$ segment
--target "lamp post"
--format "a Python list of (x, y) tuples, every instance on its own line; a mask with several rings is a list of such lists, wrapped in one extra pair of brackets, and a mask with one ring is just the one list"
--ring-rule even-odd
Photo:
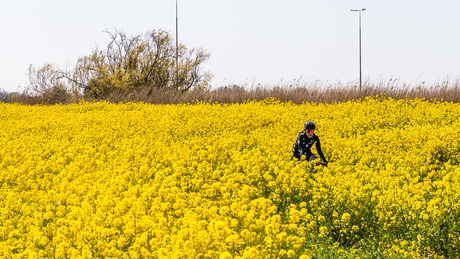
[(176, 69), (178, 66), (178, 0), (176, 0)]
[(361, 92), (362, 84), (362, 74), (361, 57), (361, 12), (367, 10), (363, 8), (364, 9), (355, 9), (349, 10), (355, 12), (359, 12), (359, 63), (360, 81), (360, 90)]
[(179, 37), (178, 32), (178, 0), (176, 0), (176, 29), (176, 38), (175, 61), (175, 86), (177, 90), (178, 88), (178, 81), (179, 83), (178, 76), (178, 71), (179, 67), (178, 58), (178, 38)]

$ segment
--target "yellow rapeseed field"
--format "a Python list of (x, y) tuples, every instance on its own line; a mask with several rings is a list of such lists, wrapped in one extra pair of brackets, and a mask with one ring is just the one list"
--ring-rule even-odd
[[(17, 104), (0, 104), (0, 258), (332, 258), (451, 258), (460, 254), (460, 104), (416, 99), (395, 100), (384, 96), (333, 104), (308, 103), (296, 105), (271, 99), (241, 104), (200, 103), (173, 105), (155, 105), (140, 103), (115, 104), (106, 102), (32, 106)], [(328, 167), (308, 162), (290, 161), (292, 145), (306, 120), (315, 121), (324, 154), (330, 162)]]

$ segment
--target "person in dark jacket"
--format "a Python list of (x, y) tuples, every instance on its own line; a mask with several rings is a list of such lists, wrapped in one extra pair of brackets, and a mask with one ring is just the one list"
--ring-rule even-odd
[(291, 161), (294, 157), (300, 160), (301, 156), (305, 155), (307, 161), (312, 161), (318, 158), (316, 155), (311, 152), (311, 148), (315, 143), (316, 149), (323, 162), (323, 165), (327, 166), (328, 163), (321, 149), (320, 141), (318, 135), (314, 133), (316, 128), (315, 123), (311, 121), (307, 121), (304, 125), (304, 131), (299, 133), (296, 141), (293, 146), (293, 156), (291, 157)]

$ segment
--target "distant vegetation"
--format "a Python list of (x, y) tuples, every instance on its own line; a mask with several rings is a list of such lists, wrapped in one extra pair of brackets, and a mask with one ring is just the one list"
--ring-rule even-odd
[(38, 97), (34, 99), (48, 103), (64, 103), (73, 102), (83, 99), (91, 99), (98, 100), (114, 98), (114, 96), (126, 96), (135, 95), (141, 91), (144, 96), (149, 96), (159, 91), (164, 91), (179, 94), (192, 90), (197, 91), (203, 91), (209, 87), (210, 73), (201, 71), (202, 64), (209, 59), (210, 54), (203, 49), (189, 48), (181, 44), (176, 47), (168, 32), (161, 30), (154, 30), (141, 35), (129, 36), (122, 32), (107, 32), (110, 37), (110, 42), (104, 49), (95, 48), (90, 55), (80, 57), (74, 66), (69, 69), (64, 70), (52, 64), (47, 64), (38, 68), (30, 64), (29, 69), (29, 86), (25, 97)]
[(204, 101), (224, 103), (243, 103), (249, 100), (263, 100), (269, 97), (277, 98), (281, 101), (291, 101), (297, 104), (305, 102), (334, 103), (364, 98), (369, 96), (384, 95), (391, 98), (398, 99), (415, 98), (460, 103), (460, 84), (459, 80), (451, 82), (447, 81), (430, 86), (422, 84), (414, 86), (402, 84), (398, 84), (395, 79), (375, 84), (368, 84), (360, 91), (356, 83), (351, 82), (346, 84), (335, 83), (302, 83), (294, 82), (271, 86), (228, 85), (213, 89), (209, 87), (184, 91), (175, 91), (168, 88), (157, 88), (141, 87), (130, 92), (120, 89), (110, 92), (103, 98), (97, 98), (91, 95), (79, 94), (61, 100), (54, 95), (41, 94), (36, 92), (9, 93), (1, 92), (1, 101), (10, 102), (19, 102), (25, 104), (52, 103), (73, 103), (82, 100), (90, 101), (99, 100), (108, 100), (112, 102), (123, 102), (134, 101), (158, 104), (162, 103), (166, 104), (191, 103), (198, 101)]

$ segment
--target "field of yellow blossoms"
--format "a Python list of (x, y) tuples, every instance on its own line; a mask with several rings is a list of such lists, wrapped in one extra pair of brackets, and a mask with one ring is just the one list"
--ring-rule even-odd
[[(171, 105), (157, 105), (138, 103), (115, 104), (106, 102), (32, 106), (17, 104), (0, 104), (0, 258), (334, 258), (451, 258), (460, 255), (460, 104), (416, 99), (395, 100), (384, 96), (333, 104), (306, 103), (297, 105), (272, 99), (235, 104), (202, 103)], [(293, 144), (307, 119), (315, 122), (323, 151), (330, 163), (327, 168), (316, 163), (290, 161)]]

